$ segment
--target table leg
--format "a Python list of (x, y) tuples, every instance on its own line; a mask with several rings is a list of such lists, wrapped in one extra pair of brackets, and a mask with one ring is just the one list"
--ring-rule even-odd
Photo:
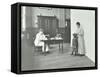
[(63, 41), (62, 43), (62, 53), (63, 51)]
[(45, 55), (46, 49), (46, 43), (44, 41), (44, 50), (43, 54)]
[(59, 53), (60, 51), (60, 42), (59, 44)]

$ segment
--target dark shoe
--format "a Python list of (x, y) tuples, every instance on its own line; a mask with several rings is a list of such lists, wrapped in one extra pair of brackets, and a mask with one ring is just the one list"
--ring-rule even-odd
[(74, 55), (72, 52), (70, 55)]
[(75, 56), (78, 56), (80, 54), (75, 53)]
[(46, 52), (42, 52), (40, 53), (44, 55), (45, 53)]
[(45, 52), (49, 54), (51, 52), (49, 51)]
[(85, 54), (80, 54), (80, 56), (85, 56)]
[(47, 54), (47, 52), (44, 52), (44, 56), (48, 55)]

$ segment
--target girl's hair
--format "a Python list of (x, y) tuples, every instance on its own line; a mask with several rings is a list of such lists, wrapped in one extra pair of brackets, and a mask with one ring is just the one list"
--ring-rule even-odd
[(80, 26), (80, 22), (76, 22), (76, 24)]
[(77, 34), (75, 33), (72, 35), (75, 37), (77, 37)]

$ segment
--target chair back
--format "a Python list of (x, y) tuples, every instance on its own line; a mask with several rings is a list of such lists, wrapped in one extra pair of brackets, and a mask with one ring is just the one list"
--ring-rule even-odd
[(34, 40), (35, 42), (35, 35), (33, 38), (33, 45), (35, 48)]

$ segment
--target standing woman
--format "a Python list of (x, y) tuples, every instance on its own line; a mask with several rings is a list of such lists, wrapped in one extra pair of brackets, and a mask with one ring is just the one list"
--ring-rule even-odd
[(82, 27), (81, 26), (80, 22), (76, 22), (77, 27), (77, 31), (76, 32), (78, 36), (78, 54), (82, 56), (86, 55), (85, 54), (85, 48), (84, 35), (84, 31)]

